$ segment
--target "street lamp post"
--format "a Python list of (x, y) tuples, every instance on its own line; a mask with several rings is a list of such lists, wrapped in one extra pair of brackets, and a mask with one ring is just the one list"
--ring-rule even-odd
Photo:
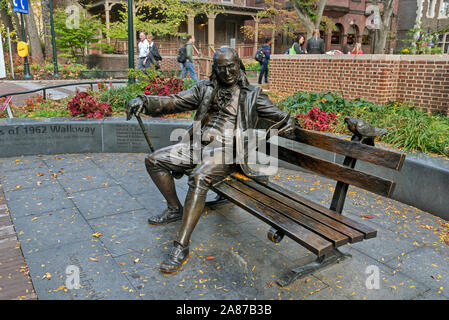
[[(128, 65), (129, 69), (134, 69), (135, 65), (134, 60), (134, 38), (133, 17), (133, 7), (132, 0), (127, 0), (128, 6)], [(131, 76), (127, 79), (129, 83), (134, 83), (135, 79)]]
[(52, 41), (53, 52), (54, 72), (53, 77), (55, 78), (59, 78), (58, 69), (57, 55), (55, 39), (54, 24), (53, 17), (52, 0), (48, 0), (48, 4), (50, 17), (50, 22)]
[[(24, 74), (23, 79), (26, 80), (32, 80), (33, 78), (30, 72), (30, 70), (27, 56), (25, 56), (24, 59)], [(22, 39), (26, 44), (26, 36), (24, 22), (23, 13), (20, 13), (21, 18), (22, 30)]]

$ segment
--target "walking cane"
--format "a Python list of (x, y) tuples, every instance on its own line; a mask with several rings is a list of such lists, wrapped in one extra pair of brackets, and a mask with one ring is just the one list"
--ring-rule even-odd
[(151, 151), (152, 152), (154, 152), (154, 149), (151, 142), (149, 135), (146, 129), (140, 116), (141, 111), (142, 113), (143, 106), (140, 106), (135, 115), (136, 118), (143, 133)]

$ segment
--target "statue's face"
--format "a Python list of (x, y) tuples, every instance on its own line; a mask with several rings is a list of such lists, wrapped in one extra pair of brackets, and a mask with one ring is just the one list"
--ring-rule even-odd
[(217, 76), (220, 83), (226, 86), (232, 86), (238, 81), (239, 77), (240, 65), (238, 61), (234, 55), (232, 51), (226, 51), (219, 54), (215, 64)]

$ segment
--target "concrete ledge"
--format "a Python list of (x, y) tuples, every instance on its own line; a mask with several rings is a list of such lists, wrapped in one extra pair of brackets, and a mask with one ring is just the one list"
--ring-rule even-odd
[[(46, 154), (81, 153), (134, 153), (149, 152), (149, 148), (136, 120), (127, 121), (123, 118), (114, 117), (100, 120), (94, 120), (70, 118), (20, 119), (0, 119), (0, 157), (8, 157), (25, 155)], [(442, 158), (429, 156), (419, 153), (409, 153), (400, 172), (375, 166), (365, 162), (359, 161), (355, 167), (361, 170), (384, 178), (393, 179), (397, 183), (392, 198), (436, 215), (449, 221), (449, 161)], [(174, 129), (187, 129), (191, 124), (191, 120), (175, 119), (145, 118), (144, 122), (150, 134), (155, 150), (179, 141), (170, 141), (170, 137)], [(335, 154), (298, 143), (293, 143), (306, 153), (331, 161), (342, 163), (343, 157)], [(281, 162), (281, 166), (296, 169), (292, 166)]]
[[(430, 156), (420, 153), (406, 153), (407, 155), (401, 171), (397, 171), (390, 169), (378, 166), (362, 161), (358, 161), (355, 168), (361, 171), (387, 179), (395, 181), (396, 185), (391, 198), (415, 207), (438, 216), (449, 221), (449, 160), (438, 157)], [(285, 139), (280, 139), (282, 145), (287, 147), (293, 145), (305, 153), (318, 157), (325, 160), (335, 162), (341, 164), (344, 158), (343, 156), (296, 142), (285, 144)], [(280, 165), (289, 169), (304, 170), (285, 163), (286, 162), (280, 161)], [(378, 147), (384, 148), (381, 144)]]
[[(149, 148), (138, 124), (135, 119), (126, 122), (124, 118), (112, 118), (101, 120), (69, 118), (46, 118), (44, 119), (6, 119), (0, 120), (0, 157), (7, 157), (24, 155), (47, 154), (101, 152), (113, 153), (118, 152), (149, 152)], [(185, 129), (192, 123), (188, 120), (160, 119), (143, 119), (155, 149), (160, 148), (170, 144), (170, 135), (173, 130), (179, 128)]]
[(300, 55), (302, 54), (294, 55), (277, 54), (275, 55), (271, 55), (271, 60), (278, 60), (282, 59), (289, 60), (358, 60), (381, 61), (416, 61), (439, 62), (449, 62), (449, 55), (407, 55), (373, 54), (350, 55), (346, 54), (333, 55), (325, 54), (310, 54)]

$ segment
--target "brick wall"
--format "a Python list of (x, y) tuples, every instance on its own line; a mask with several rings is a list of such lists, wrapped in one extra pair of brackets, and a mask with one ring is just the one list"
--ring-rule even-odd
[[(106, 70), (126, 70), (128, 67), (128, 55), (110, 55), (104, 54), (98, 56), (98, 65), (99, 69)], [(210, 75), (211, 65), (210, 61), (207, 59), (198, 58), (194, 57), (194, 61), (195, 69), (197, 75), (200, 80), (208, 79), (209, 75)], [(168, 55), (162, 55), (163, 59), (160, 64), (162, 70), (180, 70), (180, 64), (176, 60), (176, 56)], [(137, 69), (138, 63), (138, 59), (135, 55), (135, 66)]]
[(285, 92), (308, 91), (342, 91), (345, 97), (351, 99), (363, 97), (370, 101), (382, 104), (391, 101), (409, 102), (418, 106), (427, 111), (437, 111), (449, 114), (449, 55), (427, 55), (417, 56), (395, 55), (337, 55), (333, 56), (313, 55), (273, 55), (270, 65), (270, 89)]

